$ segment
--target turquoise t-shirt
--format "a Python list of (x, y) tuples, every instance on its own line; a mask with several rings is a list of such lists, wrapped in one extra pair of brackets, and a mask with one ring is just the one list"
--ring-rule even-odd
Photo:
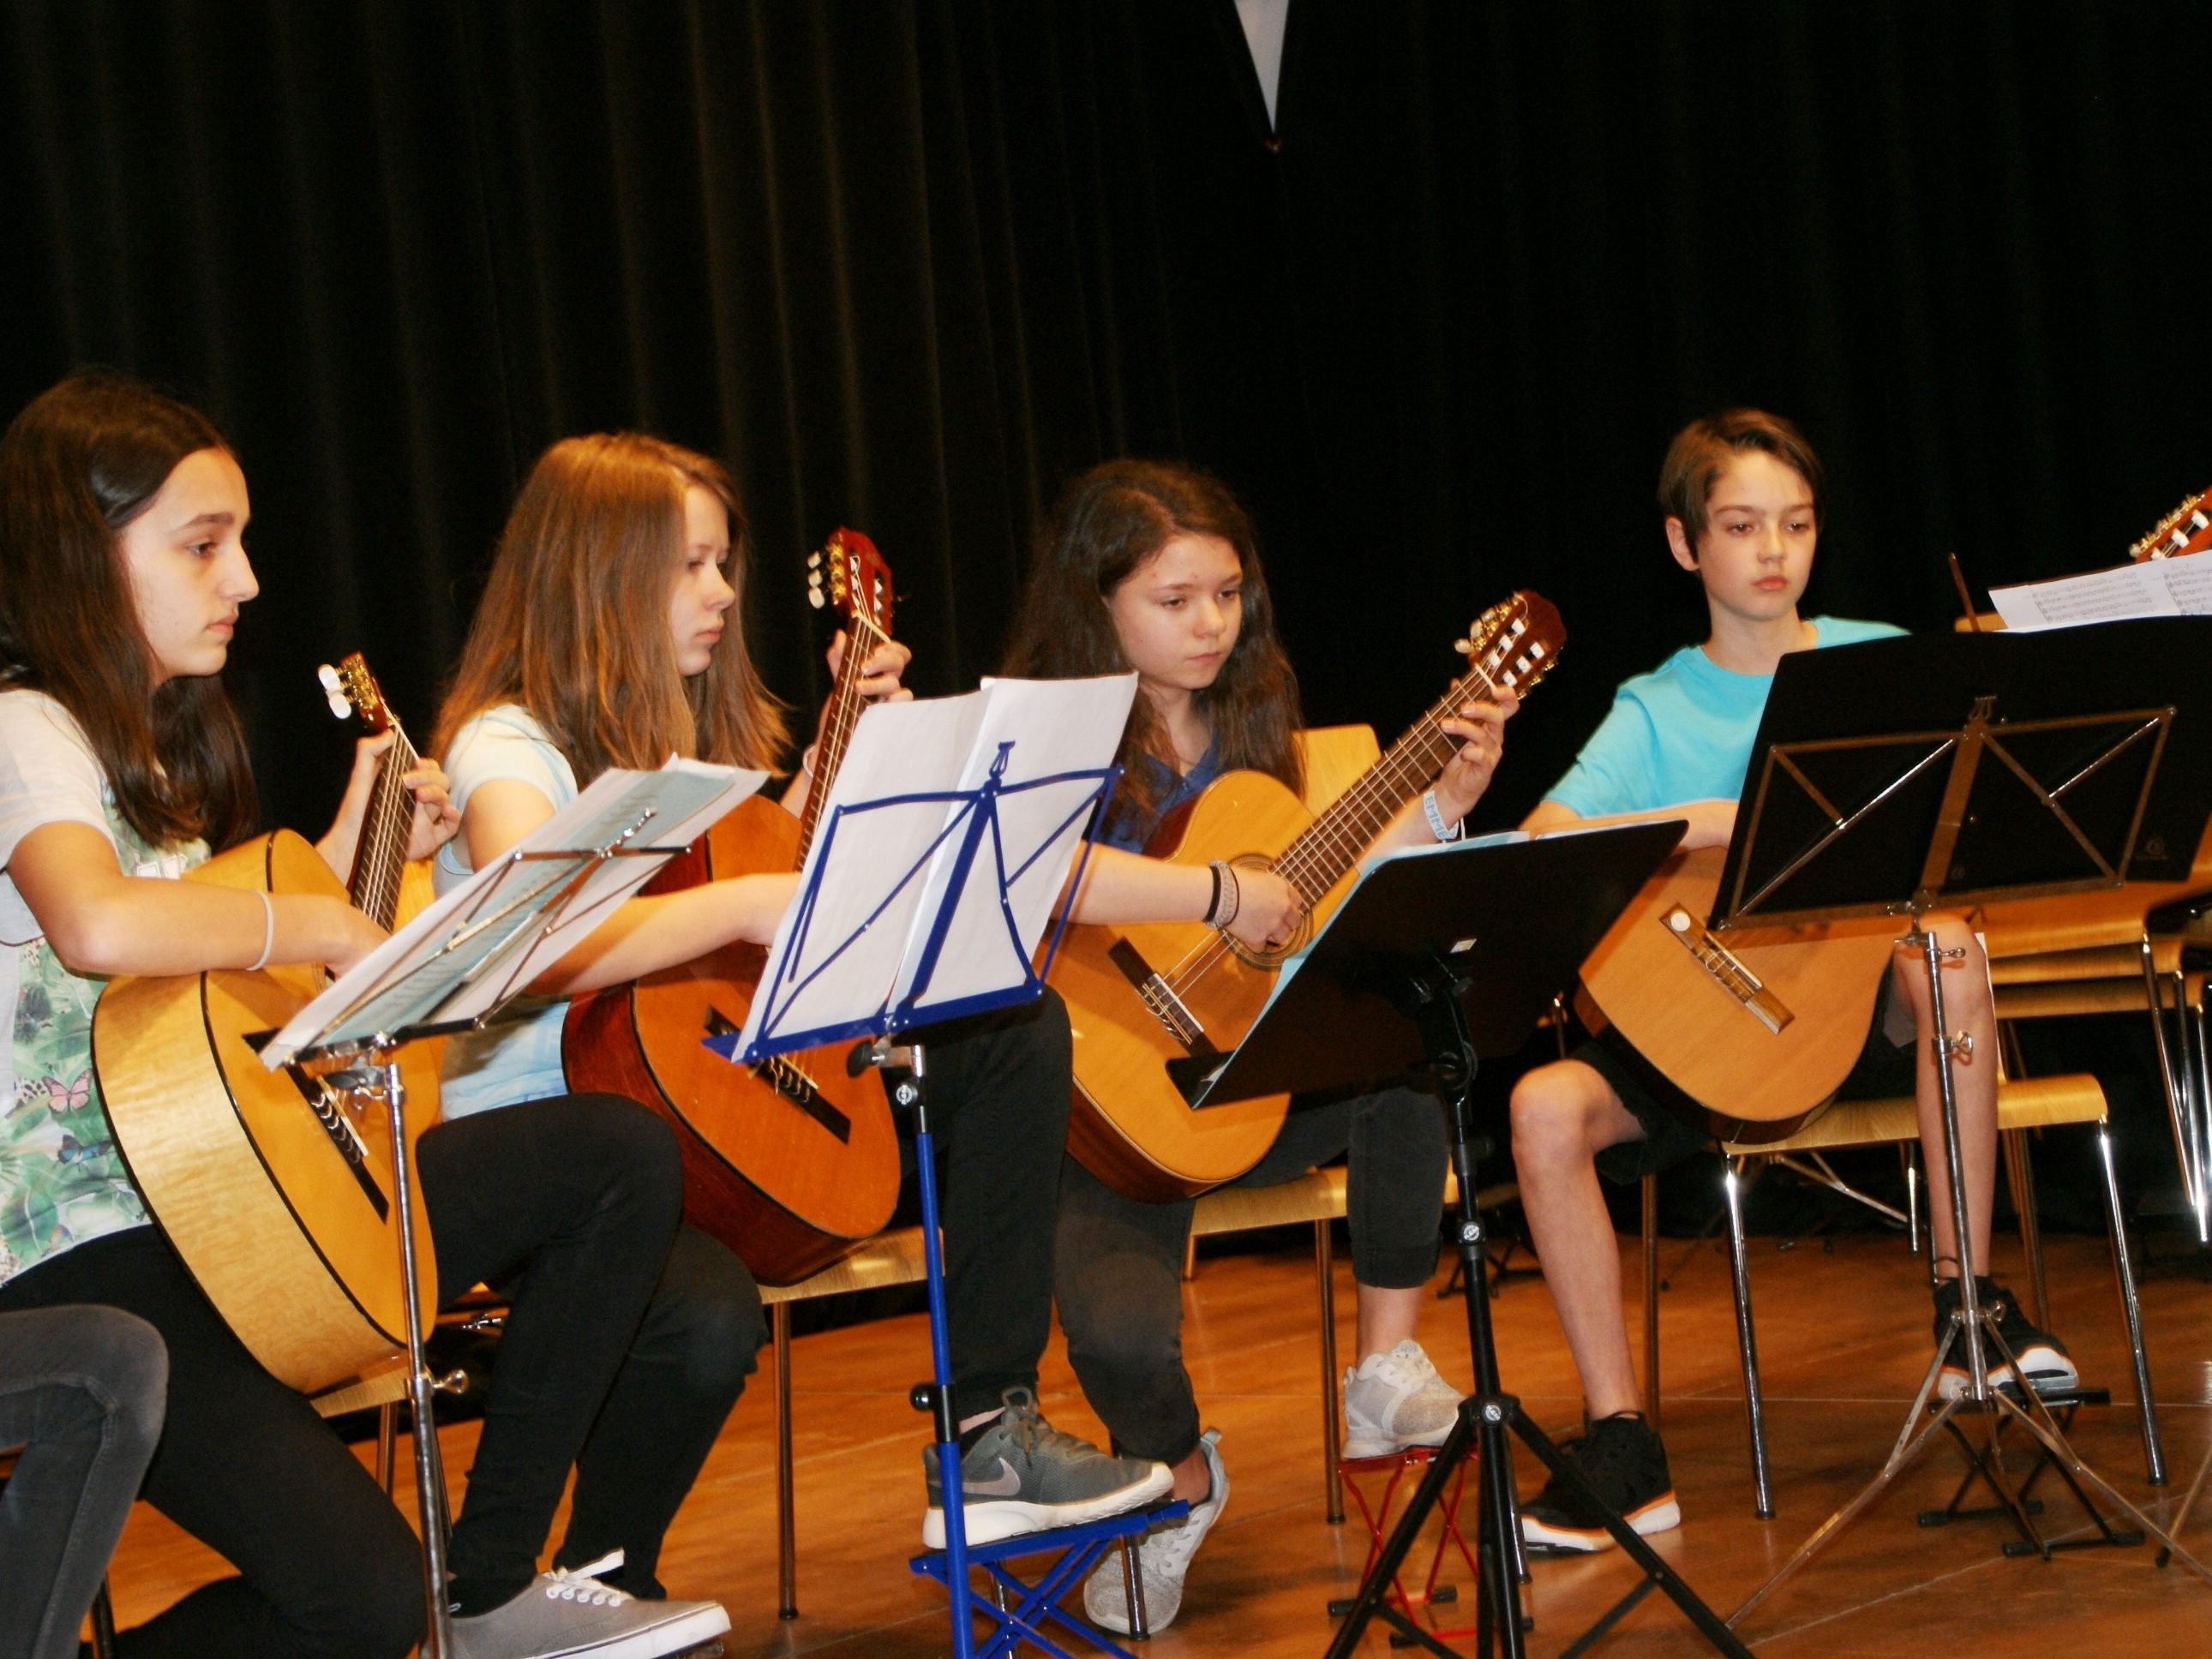
[[(1566, 773), (1545, 795), (1586, 817), (1646, 811), (1702, 799), (1736, 799), (1741, 794), (1772, 675), (1745, 675), (1720, 667), (1698, 646), (1680, 648), (1653, 672), (1630, 678), (1620, 686), (1612, 708)], [(1813, 618), (1818, 649), (1898, 635), (1905, 631), (1890, 624), (1824, 617)]]
[[(441, 1097), (444, 1115), (452, 1118), (566, 1092), (562, 1044), (567, 1000), (525, 997), (512, 1004), (507, 1018), (479, 1032), (463, 1033), (448, 1040), (441, 1068)], [(544, 793), (556, 811), (574, 800), (579, 792), (573, 769), (536, 720), (519, 704), (501, 704), (476, 715), (458, 731), (443, 761), (453, 802), (463, 812), (476, 788), (497, 778), (525, 781)], [(435, 890), (441, 896), (471, 874), (465, 837), (456, 836), (438, 851), (433, 870)]]

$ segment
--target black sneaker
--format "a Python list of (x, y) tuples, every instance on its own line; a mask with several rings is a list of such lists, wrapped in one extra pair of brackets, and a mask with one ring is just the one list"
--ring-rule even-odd
[[(965, 1538), (971, 1543), (982, 1543), (1118, 1514), (1164, 1495), (1172, 1486), (1172, 1474), (1164, 1464), (1113, 1456), (1044, 1422), (1030, 1389), (1018, 1387), (1005, 1390), (1003, 1414), (988, 1425), (961, 1460)], [(922, 1535), (927, 1548), (944, 1547), (945, 1529), (937, 1447), (924, 1449), (927, 1502)]]
[[(2042, 1395), (2076, 1387), (2080, 1376), (2062, 1341), (2031, 1324), (2013, 1294), (1989, 1277), (1977, 1275), (1978, 1302), (1984, 1310), (1996, 1312), (1997, 1333), (2031, 1387)], [(1968, 1362), (1961, 1344), (1954, 1343), (1947, 1355), (1937, 1383), (1937, 1396), (1948, 1400), (1963, 1396), (1969, 1386)], [(1941, 1346), (1960, 1300), (1957, 1279), (1940, 1279), (1934, 1291), (1936, 1340)], [(2016, 1386), (2014, 1367), (1993, 1345), (1984, 1349), (1990, 1382), (1996, 1386)]]
[[(1678, 1528), (1681, 1518), (1661, 1439), (1639, 1414), (1627, 1412), (1591, 1423), (1582, 1437), (1565, 1443), (1561, 1450), (1601, 1498), (1642, 1536)], [(1565, 1478), (1554, 1476), (1534, 1499), (1520, 1507), (1522, 1531), (1527, 1545), (1562, 1552), (1594, 1553), (1613, 1547), (1615, 1541), (1598, 1516)]]

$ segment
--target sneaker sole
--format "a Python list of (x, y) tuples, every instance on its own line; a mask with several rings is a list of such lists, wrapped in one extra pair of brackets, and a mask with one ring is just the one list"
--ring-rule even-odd
[[(1523, 1540), (1531, 1547), (1579, 1553), (1600, 1553), (1618, 1547), (1613, 1535), (1603, 1527), (1583, 1528), (1548, 1524), (1523, 1510), (1521, 1516)], [(1623, 1516), (1632, 1530), (1642, 1537), (1679, 1528), (1681, 1515), (1674, 1492), (1671, 1490)]]
[(1401, 1437), (1382, 1434), (1368, 1437), (1348, 1431), (1340, 1450), (1340, 1456), (1346, 1460), (1361, 1460), (1387, 1457), (1419, 1447), (1434, 1448), (1441, 1446), (1449, 1437), (1452, 1425), (1449, 1424), (1430, 1433)]
[[(2080, 1380), (2078, 1370), (2069, 1363), (2055, 1360), (2046, 1353), (2025, 1362), (2028, 1383), (2039, 1394), (2061, 1393), (2077, 1387)], [(1968, 1370), (1947, 1364), (1937, 1379), (1936, 1397), (1948, 1401), (1963, 1397), (1970, 1389)], [(1989, 1380), (1991, 1386), (2017, 1388), (2012, 1365), (1999, 1364), (1989, 1370)]]
[(578, 1659), (662, 1659), (709, 1646), (715, 1654), (723, 1651), (718, 1638), (730, 1631), (731, 1622), (725, 1609), (718, 1606), (705, 1607), (615, 1638), (562, 1648), (539, 1650), (544, 1659), (563, 1659), (573, 1655)]
[[(966, 1541), (970, 1544), (988, 1543), (1062, 1526), (1073, 1525), (1122, 1513), (1164, 1495), (1172, 1486), (1172, 1474), (1164, 1466), (1156, 1465), (1144, 1480), (1095, 1498), (1052, 1505), (1006, 1500), (969, 1502), (963, 1506)], [(927, 1549), (942, 1549), (945, 1544), (942, 1509), (932, 1506), (925, 1511), (921, 1538)]]

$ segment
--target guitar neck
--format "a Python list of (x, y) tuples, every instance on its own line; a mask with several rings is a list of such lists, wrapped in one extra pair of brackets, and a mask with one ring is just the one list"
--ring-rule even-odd
[(1331, 890), (1392, 818), (1434, 778), (1459, 744), (1441, 725), (1472, 697), (1497, 697), (1498, 687), (1487, 670), (1478, 662), (1413, 725), (1364, 774), (1274, 860), (1273, 869), (1313, 900)]
[(860, 689), (866, 662), (889, 637), (868, 618), (857, 613), (849, 618), (846, 651), (830, 696), (817, 750), (812, 784), (800, 823), (798, 859), (802, 864), (814, 839), (823, 807), (848, 748), (854, 726), (866, 702)]
[(381, 758), (363, 822), (348, 891), (351, 902), (388, 931), (396, 921), (414, 805), (404, 776), (418, 763), (419, 757), (403, 730), (394, 724), (395, 742)]

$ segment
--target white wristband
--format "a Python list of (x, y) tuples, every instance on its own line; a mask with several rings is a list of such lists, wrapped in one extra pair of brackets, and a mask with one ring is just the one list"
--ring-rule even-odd
[(1463, 822), (1447, 824), (1441, 812), (1435, 790), (1430, 790), (1422, 795), (1422, 807), (1435, 839), (1439, 842), (1450, 842), (1461, 839), (1464, 832)]
[(259, 898), (264, 910), (264, 937), (260, 954), (245, 970), (249, 972), (258, 971), (267, 964), (273, 950), (275, 924), (273, 905), (269, 896), (264, 890), (255, 890), (256, 896)]

